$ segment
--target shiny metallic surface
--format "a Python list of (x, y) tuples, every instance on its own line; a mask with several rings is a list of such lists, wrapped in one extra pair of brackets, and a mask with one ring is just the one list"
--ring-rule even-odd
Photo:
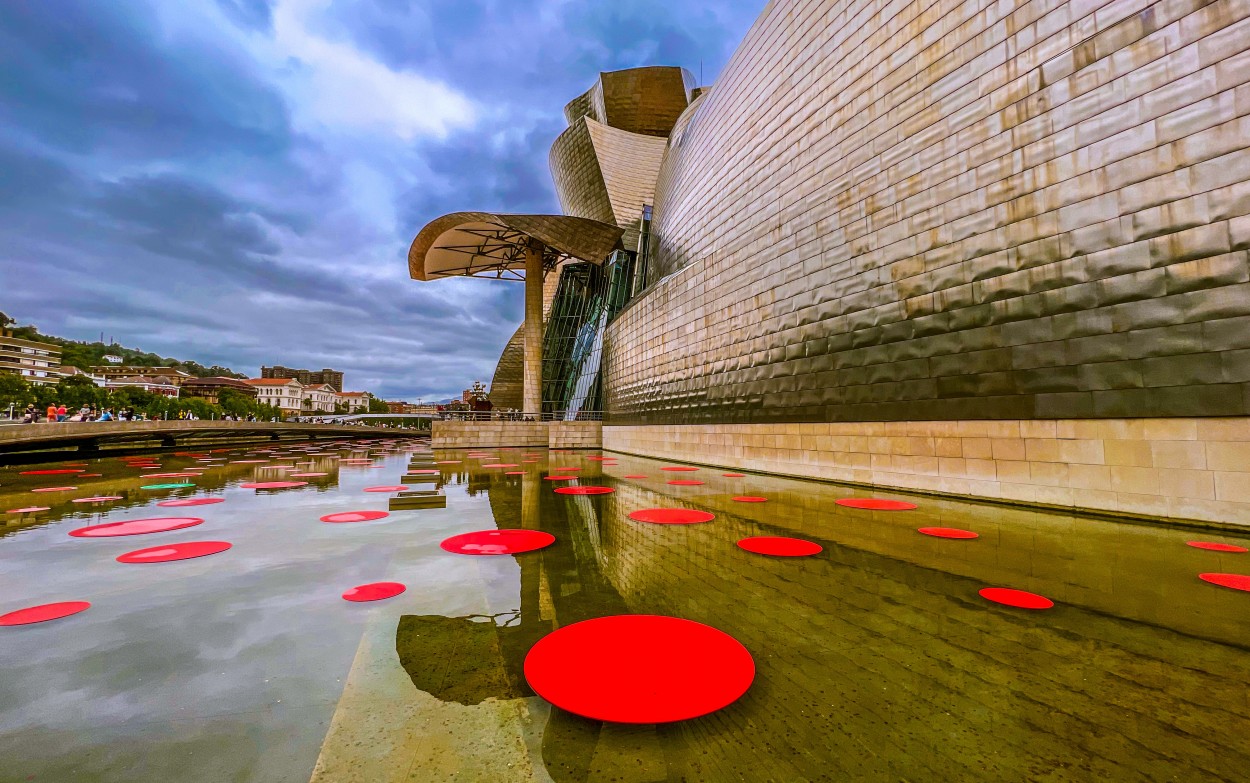
[(1246, 3), (1139, 2), (939, 3), (895, 8), (878, 1), (792, 0), (769, 4), (710, 91), (677, 123), (659, 175), (651, 233), (649, 288), (612, 324), (605, 346), (608, 424), (725, 423), (1242, 416), (1250, 412), (1250, 11)]

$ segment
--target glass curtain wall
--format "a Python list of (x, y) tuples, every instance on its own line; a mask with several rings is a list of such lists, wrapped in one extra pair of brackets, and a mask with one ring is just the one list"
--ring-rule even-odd
[(603, 265), (584, 263), (566, 264), (563, 268), (544, 334), (543, 395), (543, 412), (558, 414), (565, 420), (575, 420), (589, 413), (603, 410), (600, 368), (604, 332), (611, 321), (628, 302), (633, 292), (635, 255), (627, 251), (615, 251)]

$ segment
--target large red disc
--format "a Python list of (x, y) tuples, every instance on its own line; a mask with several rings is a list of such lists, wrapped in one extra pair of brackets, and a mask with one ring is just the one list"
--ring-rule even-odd
[(598, 486), (578, 486), (574, 487), (559, 487), (554, 490), (557, 494), (576, 495), (593, 495), (606, 494), (614, 492), (613, 488)]
[(200, 497), (198, 498), (187, 498), (170, 500), (159, 502), (155, 505), (162, 507), (186, 507), (208, 505), (224, 502), (224, 498), (206, 497)]
[(1223, 573), (1200, 573), (1199, 578), (1206, 582), (1232, 589), (1244, 591), (1250, 591), (1250, 576), (1237, 574)]
[(560, 708), (590, 719), (632, 724), (665, 723), (699, 717), (725, 707), (740, 698), (752, 684), (756, 667), (748, 650), (733, 637), (713, 627), (680, 618), (648, 615), (623, 615), (582, 621), (559, 629), (539, 640), (525, 657), (524, 670), (527, 681), (538, 695)]
[(388, 517), (389, 513), (385, 511), (371, 510), (364, 510), (362, 511), (340, 512), (327, 515), (320, 517), (320, 521), (330, 523), (350, 523), (370, 521), (383, 518)]
[(354, 602), (366, 602), (387, 599), (405, 592), (406, 588), (405, 584), (394, 582), (378, 582), (355, 586), (342, 594), (343, 599)]
[(916, 529), (921, 533), (929, 536), (950, 539), (975, 539), (980, 536), (976, 532), (961, 529), (941, 527), (924, 527)]
[(45, 469), (41, 470), (35, 470), (21, 471), (19, 475), (54, 475), (77, 474), (85, 472), (83, 469)]
[(273, 481), (271, 482), (254, 482), (244, 483), (240, 485), (242, 488), (261, 489), (275, 489), (292, 488), (306, 486), (308, 482), (296, 481)]
[(519, 465), (515, 463), (493, 463), (489, 464), (482, 464), (481, 467), (486, 468), (503, 468), (516, 467)]
[(57, 487), (45, 487), (32, 489), (31, 491), (36, 493), (59, 492), (76, 490), (77, 486), (59, 486)]
[(748, 502), (753, 503), (762, 502), (766, 502), (767, 498), (759, 496), (737, 496), (732, 498), (733, 501), (740, 502)]
[(33, 513), (50, 510), (50, 507), (44, 507), (33, 506), (29, 507), (25, 507), (17, 509), (13, 509), (6, 511), (6, 513), (13, 514), (20, 514)]
[(233, 546), (229, 542), (219, 541), (197, 541), (171, 544), (146, 548), (122, 554), (115, 559), (120, 563), (152, 563), (176, 561), (196, 558), (216, 554), (229, 549)]
[(979, 590), (979, 595), (988, 600), (997, 603), (1013, 607), (1035, 610), (1048, 609), (1054, 606), (1054, 602), (1043, 596), (1025, 591), (1007, 588), (990, 587)]
[(52, 603), (30, 607), (0, 615), (0, 626), (13, 626), (43, 622), (63, 618), (84, 611), (92, 605), (87, 601), (69, 601)]
[(677, 486), (692, 486), (703, 485), (704, 482), (697, 480), (671, 480), (666, 482), (667, 484)]
[(69, 535), (75, 537), (113, 537), (166, 532), (200, 525), (205, 521), (201, 518), (187, 517), (164, 517), (160, 518), (149, 518), (108, 523), (70, 530)]
[(548, 476), (544, 477), (545, 480), (554, 481), (565, 481), (576, 480), (579, 476), (563, 475), (561, 476)]
[(897, 511), (895, 510), (911, 510), (917, 508), (916, 504), (900, 501), (875, 498), (845, 498), (835, 500), (836, 505), (860, 509)]
[(631, 512), (629, 516), (632, 520), (661, 524), (691, 524), (707, 522), (716, 519), (714, 515), (708, 512), (689, 509), (667, 508), (654, 508)]
[(1212, 551), (1231, 553), (1243, 553), (1250, 551), (1246, 547), (1222, 543), (1199, 541), (1189, 541), (1185, 543), (1191, 547)]
[(555, 542), (555, 536), (542, 531), (523, 529), (501, 529), (467, 533), (451, 537), (440, 543), (441, 548), (452, 553), (471, 555), (501, 555), (522, 553), (541, 549)]
[(723, 473), (722, 476), (727, 477), (737, 478), (741, 477), (745, 477), (745, 474), (737, 473)]
[(682, 466), (666, 466), (661, 468), (661, 470), (679, 472), (690, 472), (700, 470), (696, 467)]
[(767, 555), (789, 557), (809, 556), (817, 554), (823, 551), (823, 547), (813, 542), (787, 537), (760, 536), (741, 539), (736, 544), (741, 548), (750, 552)]
[(368, 487), (364, 489), (365, 492), (376, 493), (387, 493), (408, 491), (411, 487), (403, 485), (392, 485), (388, 486), (378, 486)]

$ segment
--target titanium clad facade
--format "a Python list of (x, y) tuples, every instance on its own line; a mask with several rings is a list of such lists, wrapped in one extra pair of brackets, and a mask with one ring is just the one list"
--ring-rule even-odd
[(647, 277), (653, 283), (609, 327), (604, 347), (606, 408), (610, 424), (666, 424), (1247, 415), (1250, 403), (1250, 0), (1061, 0), (906, 3), (881, 0), (779, 0), (768, 5), (711, 90), (692, 107), (672, 135), (658, 178)]

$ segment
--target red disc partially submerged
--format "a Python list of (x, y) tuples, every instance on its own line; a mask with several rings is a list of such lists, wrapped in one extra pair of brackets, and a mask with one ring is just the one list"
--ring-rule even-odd
[(666, 482), (667, 484), (677, 486), (690, 486), (703, 485), (704, 482), (697, 480), (671, 480)]
[(1246, 547), (1222, 543), (1199, 541), (1189, 541), (1185, 543), (1191, 547), (1207, 550), (1230, 553), (1243, 553), (1250, 551)]
[(20, 475), (56, 475), (77, 474), (85, 472), (83, 469), (43, 469), (37, 470), (20, 471)]
[(537, 641), (525, 658), (524, 669), (526, 680), (536, 693), (556, 706), (585, 718), (627, 724), (665, 723), (699, 717), (725, 707), (740, 698), (753, 682), (756, 667), (748, 650), (733, 637), (713, 627), (680, 618), (650, 615), (623, 615), (582, 621), (559, 629)]
[(371, 510), (364, 510), (360, 511), (342, 512), (330, 514), (320, 517), (320, 521), (330, 523), (346, 523), (365, 522), (388, 517), (389, 513), (385, 511)]
[(1250, 591), (1250, 576), (1237, 574), (1225, 573), (1200, 573), (1199, 578), (1209, 583), (1228, 588), (1243, 591)]
[(707, 522), (716, 518), (712, 513), (690, 509), (670, 508), (652, 508), (632, 512), (628, 515), (632, 520), (660, 524), (691, 524)]
[(541, 549), (555, 542), (555, 536), (542, 531), (523, 529), (502, 529), (496, 530), (477, 531), (453, 536), (440, 543), (441, 548), (452, 553), (471, 555), (501, 555), (522, 553)]
[(767, 498), (759, 496), (737, 496), (732, 498), (733, 501), (754, 503), (761, 502), (766, 502)]
[(70, 531), (69, 535), (75, 537), (113, 537), (167, 532), (199, 525), (205, 521), (201, 518), (187, 517), (160, 517), (114, 522), (80, 528)]
[(820, 553), (824, 548), (820, 545), (809, 541), (788, 537), (759, 536), (744, 538), (736, 542), (739, 547), (750, 552), (772, 556), (791, 557), (811, 556)]
[(215, 554), (228, 550), (232, 546), (229, 542), (221, 541), (197, 541), (170, 544), (137, 550), (120, 555), (115, 559), (122, 563), (148, 563), (169, 562), (197, 558)]
[(33, 506), (9, 510), (5, 513), (14, 514), (35, 513), (50, 510), (50, 507), (42, 507)]
[(860, 509), (896, 511), (901, 510), (911, 510), (917, 508), (916, 504), (901, 501), (875, 498), (845, 498), (835, 500), (836, 505)]
[(929, 536), (950, 539), (975, 539), (980, 536), (976, 532), (961, 529), (941, 527), (924, 527), (916, 529), (918, 532)]
[(197, 498), (188, 498), (176, 499), (158, 502), (156, 505), (162, 507), (187, 507), (216, 504), (223, 502), (225, 498), (203, 497)]
[(1030, 592), (1007, 588), (991, 587), (979, 590), (979, 595), (990, 601), (1008, 606), (1033, 610), (1049, 609), (1054, 606), (1054, 602), (1046, 597)]
[(404, 584), (396, 582), (378, 582), (355, 586), (341, 594), (343, 599), (354, 602), (366, 602), (387, 599), (405, 592), (406, 588)]
[(37, 493), (44, 493), (57, 492), (72, 491), (78, 489), (76, 486), (60, 486), (56, 487), (51, 487), (35, 488), (30, 491)]
[(574, 487), (559, 487), (554, 490), (557, 494), (576, 495), (595, 495), (612, 493), (615, 490), (609, 487), (595, 486), (578, 486)]
[(368, 487), (364, 489), (365, 492), (376, 493), (383, 493), (400, 492), (408, 490), (412, 488), (404, 485), (390, 485), (388, 486), (378, 486)]
[(296, 473), (290, 473), (289, 477), (293, 478), (316, 477), (323, 477), (329, 474), (325, 472), (300, 472)]
[(71, 601), (44, 604), (13, 611), (0, 616), (0, 626), (13, 626), (37, 623), (58, 619), (76, 614), (86, 610), (91, 606), (90, 602), (82, 601)]
[(141, 475), (141, 478), (173, 478), (192, 477), (199, 476), (200, 472), (165, 472), (161, 473), (154, 473)]
[(745, 474), (739, 473), (723, 473), (722, 476), (727, 477), (737, 478), (741, 477), (745, 477)]
[(512, 463), (493, 463), (489, 464), (482, 464), (481, 467), (486, 468), (503, 468), (518, 467), (518, 464)]
[(563, 475), (557, 476), (548, 476), (544, 477), (545, 480), (554, 481), (567, 481), (576, 480), (579, 476)]
[(292, 488), (306, 486), (308, 482), (296, 481), (272, 481), (270, 482), (254, 482), (244, 483), (240, 485), (242, 488), (259, 489), (275, 489)]
[(681, 466), (666, 466), (661, 468), (661, 470), (676, 472), (691, 472), (699, 470), (697, 467)]
[(93, 496), (95, 497), (78, 498), (71, 501), (73, 503), (98, 503), (114, 501), (122, 499), (122, 496)]

